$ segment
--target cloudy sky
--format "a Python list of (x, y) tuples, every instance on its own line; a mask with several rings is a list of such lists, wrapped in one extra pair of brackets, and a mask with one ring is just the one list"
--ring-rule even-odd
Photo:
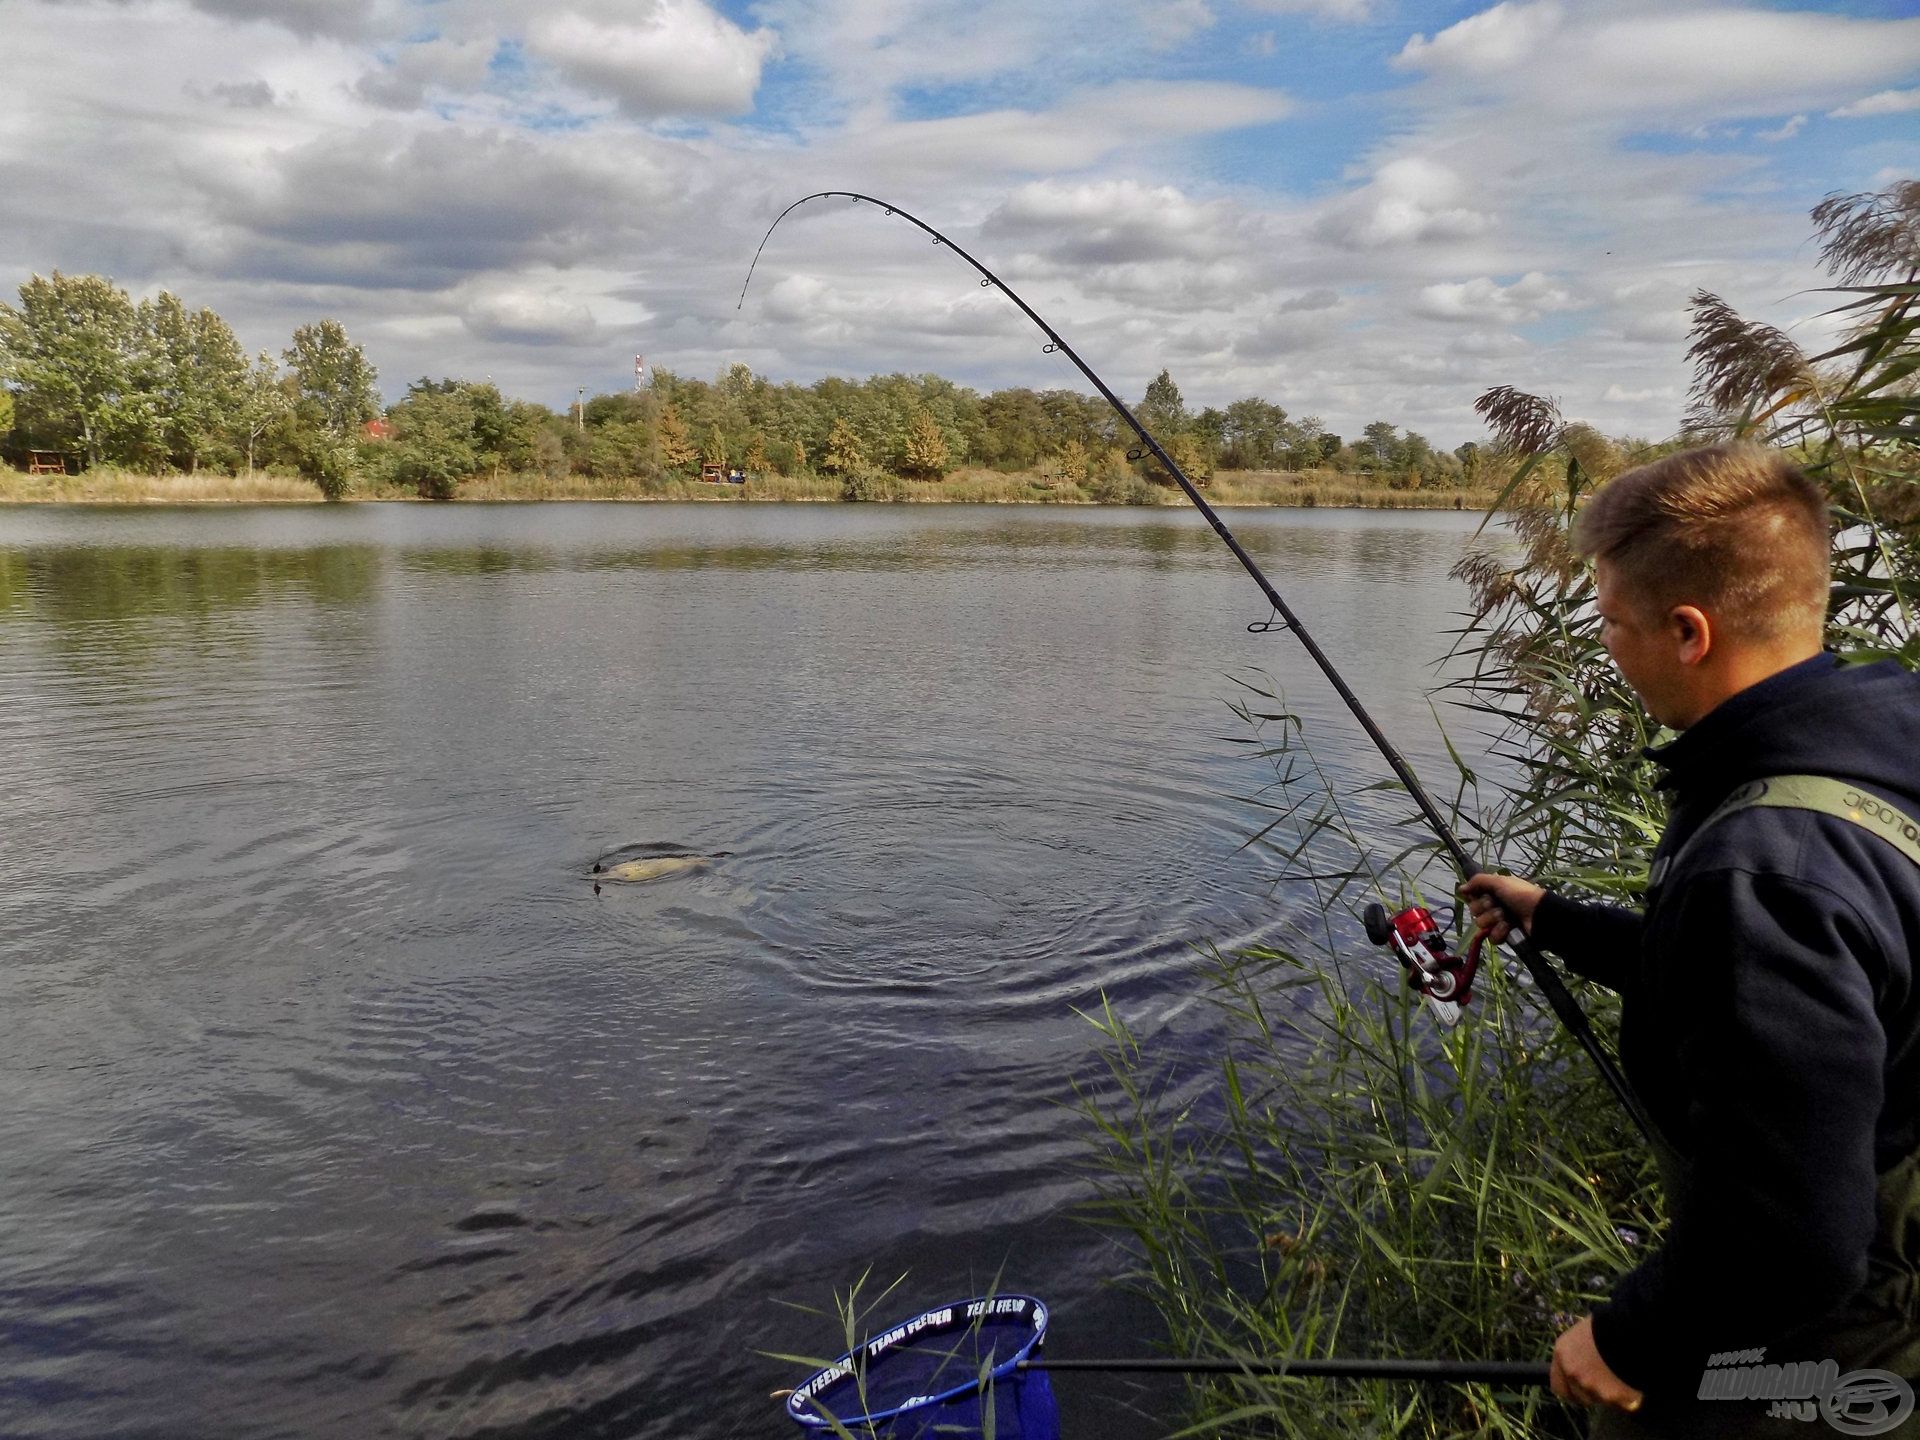
[(1721, 4), (1674, 0), (1510, 0), (1494, 5), (1375, 0), (0, 0), (0, 287), (52, 269), (108, 273), (137, 294), (167, 288), (224, 313), (250, 348), (281, 347), (294, 324), (334, 315), (366, 346), (391, 397), (417, 374), (491, 377), (507, 391), (553, 404), (630, 383), (633, 354), (699, 376), (739, 359), (779, 379), (933, 370), (981, 387), (1080, 384), (1007, 304), (907, 225), (838, 201), (803, 207), (775, 234), (743, 310), (734, 306), (754, 245), (783, 205), (816, 188), (864, 189), (915, 210), (996, 266), (1126, 395), (1166, 365), (1195, 405), (1257, 393), (1347, 433), (1386, 417), (1449, 445), (1480, 435), (1471, 399), (1492, 383), (1557, 394), (1570, 412), (1618, 432), (1669, 434), (1682, 408), (1685, 296), (1701, 285), (1818, 340), (1822, 302), (1805, 211), (1822, 196), (1920, 176), (1920, 25), (1910, 0)]

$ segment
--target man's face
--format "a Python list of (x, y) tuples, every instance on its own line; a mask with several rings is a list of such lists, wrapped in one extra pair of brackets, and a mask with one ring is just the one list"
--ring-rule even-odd
[(1596, 562), (1596, 604), (1602, 620), (1601, 639), (1624, 679), (1637, 692), (1651, 716), (1663, 724), (1676, 727), (1686, 723), (1674, 703), (1685, 672), (1678, 654), (1677, 638), (1666, 615), (1653, 613), (1622, 585), (1618, 571), (1604, 558)]

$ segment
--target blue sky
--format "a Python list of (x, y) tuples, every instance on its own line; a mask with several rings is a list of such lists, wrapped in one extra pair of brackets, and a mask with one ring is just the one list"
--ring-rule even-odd
[(11, 82), (0, 94), (0, 284), (56, 268), (107, 272), (139, 294), (166, 288), (227, 314), (250, 347), (280, 349), (294, 324), (331, 314), (365, 345), (393, 394), (416, 374), (484, 376), (548, 404), (627, 383), (633, 354), (698, 375), (740, 360), (781, 379), (935, 370), (977, 386), (1078, 384), (1008, 308), (909, 230), (873, 214), (805, 209), (774, 238), (745, 309), (732, 308), (747, 261), (772, 215), (806, 190), (851, 187), (894, 198), (944, 227), (1007, 276), (1126, 394), (1166, 366), (1197, 405), (1258, 393), (1346, 433), (1384, 417), (1451, 446), (1480, 434), (1470, 403), (1494, 383), (1539, 389), (1613, 433), (1668, 434), (1684, 408), (1686, 298), (1704, 287), (1815, 342), (1826, 332), (1806, 211), (1822, 196), (1920, 176), (1920, 23), (1905, 4), (1516, 0), (1491, 5), (1349, 0), (434, 0), (0, 0)]

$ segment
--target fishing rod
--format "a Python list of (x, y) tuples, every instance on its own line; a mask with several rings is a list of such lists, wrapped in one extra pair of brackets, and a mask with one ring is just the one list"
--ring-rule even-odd
[[(858, 192), (829, 190), (801, 197), (777, 215), (757, 248), (735, 308), (741, 309), (762, 252), (780, 223), (796, 208), (813, 200), (837, 198), (879, 206), (887, 216), (899, 216), (931, 237), (934, 245), (947, 248), (982, 276), (980, 286), (998, 290), (1016, 305), (1048, 339), (1042, 352), (1065, 355), (1139, 438), (1142, 448), (1129, 449), (1128, 458), (1136, 461), (1149, 452), (1162, 465), (1261, 590), (1286, 629), (1296, 636), (1410, 795), (1464, 880), (1483, 870), (1461, 842), (1412, 769), (1292, 609), (1179, 466), (1131, 410), (1044, 318), (988, 267), (940, 231), (901, 207)], [(1544, 956), (1515, 924), (1506, 943), (1521, 962), (1557, 1017), (1596, 1065), (1604, 1081), (1650, 1144), (1654, 1139), (1653, 1126), (1624, 1077), (1600, 1043), (1586, 1015)], [(1271, 622), (1257, 622), (1248, 628), (1258, 634), (1274, 627)]]
[(1148, 1357), (1125, 1359), (1066, 1359), (1044, 1358), (1021, 1361), (1015, 1367), (1018, 1371), (1245, 1375), (1259, 1377), (1322, 1378), (1449, 1383), (1485, 1383), (1543, 1387), (1551, 1384), (1549, 1364), (1528, 1362), (1367, 1359), (1232, 1360), (1171, 1357)]

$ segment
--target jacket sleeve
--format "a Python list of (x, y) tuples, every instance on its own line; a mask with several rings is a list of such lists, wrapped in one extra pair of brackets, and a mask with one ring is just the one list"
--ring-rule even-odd
[(1673, 1002), (1686, 1008), (1678, 1070), (1689, 1099), (1686, 1139), (1691, 1169), (1681, 1193), (1670, 1196), (1670, 1224), (1663, 1245), (1624, 1278), (1594, 1316), (1595, 1343), (1614, 1372), (1641, 1390), (1695, 1392), (1710, 1352), (1766, 1346), (1829, 1311), (1863, 1284), (1876, 1221), (1875, 1129), (1883, 1098), (1887, 1037), (1876, 1013), (1868, 958), (1880, 952), (1865, 922), (1845, 901), (1816, 883), (1728, 870), (1694, 877), (1674, 899), (1672, 955), (1686, 967)]
[(1560, 956), (1574, 972), (1616, 991), (1625, 991), (1638, 959), (1644, 925), (1643, 915), (1631, 909), (1598, 903), (1574, 901), (1549, 890), (1536, 907), (1529, 935), (1539, 946)]

